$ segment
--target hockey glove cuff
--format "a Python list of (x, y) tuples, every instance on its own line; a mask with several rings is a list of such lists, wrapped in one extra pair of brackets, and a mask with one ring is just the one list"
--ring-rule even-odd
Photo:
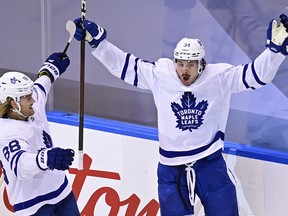
[(49, 76), (52, 84), (59, 76), (65, 72), (70, 63), (70, 59), (69, 58), (66, 54), (60, 53), (54, 53), (48, 57), (41, 67), (38, 73), (38, 77), (45, 75)]
[(40, 151), (37, 155), (36, 160), (38, 167), (42, 170), (46, 170), (48, 169), (47, 160), (48, 160), (47, 157), (48, 159), (47, 153), (47, 149), (44, 149)]
[(70, 149), (64, 149), (60, 148), (56, 147), (58, 148), (46, 149), (42, 149), (38, 154), (36, 158), (36, 160), (38, 167), (42, 170), (48, 170), (46, 169), (55, 170), (53, 169), (62, 170), (67, 170), (72, 163), (74, 159), (74, 154), (75, 156), (74, 150)]
[(106, 38), (107, 34), (106, 30), (103, 28), (99, 26), (93, 22), (88, 20), (84, 20), (83, 26), (86, 30), (86, 33), (85, 40), (88, 41), (88, 42), (92, 48), (96, 48), (100, 43), (102, 41)]

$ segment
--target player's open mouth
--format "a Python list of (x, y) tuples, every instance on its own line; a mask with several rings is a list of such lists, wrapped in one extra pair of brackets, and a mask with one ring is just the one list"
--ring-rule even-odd
[(186, 75), (182, 76), (184, 81), (188, 81), (190, 77), (191, 76), (187, 75), (189, 76)]

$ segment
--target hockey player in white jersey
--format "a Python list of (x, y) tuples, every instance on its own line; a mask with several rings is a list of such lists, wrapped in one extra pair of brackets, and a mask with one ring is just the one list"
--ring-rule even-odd
[(19, 72), (6, 72), (0, 79), (0, 129), (1, 133), (0, 138), (0, 162), (3, 173), (9, 200), (12, 205), (16, 215), (25, 216), (31, 215), (38, 216), (78, 216), (80, 215), (74, 194), (66, 176), (65, 172), (72, 163), (74, 156), (74, 151), (71, 149), (63, 149), (55, 146), (50, 135), (49, 127), (45, 110), (45, 105), (49, 91), (53, 82), (65, 71), (70, 62), (68, 56), (61, 53), (52, 53), (44, 63), (40, 69), (38, 75), (38, 79), (34, 82), (27, 76)]
[(235, 185), (228, 175), (226, 164), (223, 158), (222, 153), (224, 142), (225, 129), (230, 105), (231, 94), (259, 88), (272, 81), (279, 67), (288, 54), (288, 17), (281, 14), (281, 23), (279, 26), (276, 20), (271, 21), (267, 33), (267, 49), (262, 53), (251, 63), (235, 66), (226, 63), (206, 64), (204, 47), (199, 39), (183, 38), (177, 45), (174, 52), (174, 59), (161, 58), (155, 62), (148, 62), (138, 58), (132, 54), (124, 52), (106, 40), (106, 30), (89, 20), (84, 20), (83, 24), (79, 25), (80, 19), (74, 19), (77, 29), (74, 37), (78, 40), (85, 38), (92, 48), (92, 53), (112, 74), (126, 82), (139, 88), (151, 90), (154, 98), (158, 113), (158, 125), (160, 161), (158, 167), (158, 191), (161, 216), (173, 216), (194, 215), (195, 194), (198, 195), (203, 205), (206, 216), (239, 216)]

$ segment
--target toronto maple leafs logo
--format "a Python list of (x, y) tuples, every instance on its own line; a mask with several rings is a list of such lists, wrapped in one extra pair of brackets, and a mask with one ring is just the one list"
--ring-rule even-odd
[(177, 124), (176, 128), (178, 128), (182, 130), (183, 131), (188, 130), (192, 133), (192, 129), (198, 129), (203, 123), (203, 118), (206, 110), (208, 106), (208, 102), (203, 100), (197, 104), (196, 103), (196, 99), (192, 93), (190, 92), (185, 92), (181, 99), (181, 105), (175, 102), (172, 102), (171, 105), (172, 110), (177, 118)]
[(12, 84), (16, 84), (17, 80), (14, 76), (13, 78), (10, 79), (11, 83)]

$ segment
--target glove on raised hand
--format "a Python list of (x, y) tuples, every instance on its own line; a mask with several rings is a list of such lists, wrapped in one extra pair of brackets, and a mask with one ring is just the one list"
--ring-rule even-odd
[(67, 55), (60, 52), (58, 53), (54, 53), (49, 56), (43, 64), (40, 69), (38, 73), (38, 77), (42, 76), (43, 75), (48, 75), (51, 80), (51, 83), (55, 81), (59, 76), (65, 72), (70, 63), (70, 59), (69, 58)]
[(266, 46), (269, 47), (270, 50), (276, 53), (280, 52), (285, 55), (288, 55), (288, 18), (286, 15), (282, 14), (281, 16), (280, 14), (280, 24), (278, 25), (276, 20), (272, 20), (269, 25), (269, 27), (267, 31), (267, 42)]
[(93, 48), (96, 48), (100, 43), (102, 41), (106, 38), (107, 34), (106, 30), (95, 23), (86, 19), (84, 21), (82, 25), (81, 24), (81, 20), (82, 19), (78, 18), (74, 20), (74, 22), (76, 25), (76, 31), (74, 37), (76, 40), (81, 41), (85, 36), (85, 40), (88, 41), (89, 45)]
[(74, 159), (74, 150), (70, 149), (64, 149), (57, 147), (58, 148), (46, 149), (42, 149), (38, 154), (36, 158), (36, 161), (38, 166), (41, 170), (45, 170), (49, 169), (51, 170), (55, 169), (60, 170), (67, 170), (72, 163)]

